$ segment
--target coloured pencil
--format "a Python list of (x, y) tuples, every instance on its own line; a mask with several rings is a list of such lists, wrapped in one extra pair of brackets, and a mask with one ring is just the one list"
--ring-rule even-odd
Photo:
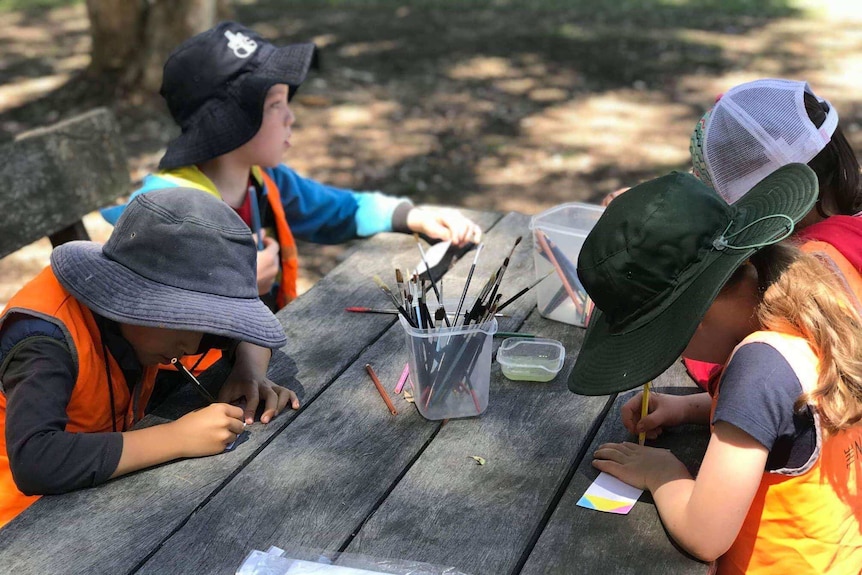
[(394, 390), (394, 392), (396, 395), (401, 393), (404, 385), (409, 377), (409, 363), (407, 363), (404, 368)]
[[(648, 409), (650, 388), (650, 382), (646, 382), (643, 387), (642, 403), (641, 408), (641, 420), (646, 417), (648, 413)], [(638, 440), (639, 445), (643, 446), (645, 444), (646, 434), (645, 432), (640, 432)]]
[(398, 414), (397, 410), (389, 397), (387, 393), (370, 364), (366, 364), (365, 368), (390, 412), (394, 415)]
[(583, 314), (584, 310), (583, 304), (581, 299), (572, 288), (565, 273), (553, 253), (542, 230), (537, 230), (536, 237), (542, 249), (548, 257), (549, 261), (557, 272), (565, 289), (576, 308), (579, 314)]

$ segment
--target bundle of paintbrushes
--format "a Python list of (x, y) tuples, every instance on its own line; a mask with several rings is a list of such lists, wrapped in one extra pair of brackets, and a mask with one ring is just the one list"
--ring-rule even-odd
[(487, 408), (492, 338), (497, 329), (495, 315), (536, 285), (538, 281), (503, 302), (500, 287), (515, 249), (521, 241), (519, 237), (502, 263), (487, 279), (476, 297), (468, 299), (467, 295), (483, 245), (478, 246), (465, 283), (457, 299), (445, 300), (442, 293), (442, 280), (424, 279), (415, 274), (408, 277), (398, 268), (395, 273), (395, 288), (391, 288), (375, 275), (374, 280), (400, 315), (408, 343), (410, 376), (414, 389), (415, 402), (421, 414), (430, 419), (442, 419), (478, 415)]

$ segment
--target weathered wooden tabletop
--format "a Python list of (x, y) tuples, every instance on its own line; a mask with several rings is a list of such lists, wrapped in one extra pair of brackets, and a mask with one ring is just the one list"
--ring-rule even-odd
[[(273, 356), (270, 378), (297, 391), (302, 409), (284, 413), (267, 425), (253, 424), (249, 439), (231, 452), (205, 458), (178, 461), (131, 475), (93, 489), (43, 498), (0, 531), (0, 573), (234, 573), (250, 550), (277, 547), (343, 551), (375, 557), (427, 562), (472, 574), (561, 573), (702, 574), (708, 567), (686, 556), (670, 542), (648, 493), (625, 516), (588, 510), (574, 505), (598, 473), (590, 466), (592, 452), (600, 442), (632, 439), (618, 421), (619, 407), (630, 395), (587, 397), (570, 394), (565, 383), (583, 336), (582, 329), (541, 318), (529, 294), (507, 309), (513, 316), (500, 320), (500, 330), (530, 332), (562, 341), (567, 351), (565, 367), (551, 383), (512, 382), (503, 377), (497, 363), (492, 364), (490, 405), (483, 416), (442, 422), (424, 420), (412, 405), (392, 395), (400, 414), (392, 417), (364, 370), (369, 362), (390, 391), (408, 358), (403, 331), (394, 316), (345, 313), (345, 305), (385, 306), (387, 302), (371, 280), (374, 273), (389, 279), (396, 265), (413, 268), (418, 259), (414, 240), (408, 236), (385, 234), (360, 243), (351, 255), (312, 289), (278, 314), (289, 342)], [(486, 229), (485, 246), (474, 277), (485, 278), (500, 264), (517, 236), (524, 235), (502, 285), (505, 298), (533, 280), (533, 256), (527, 215), (468, 213)], [(656, 445), (669, 447), (694, 471), (707, 443), (706, 431), (692, 428), (664, 433)], [(146, 425), (172, 419), (200, 405), (197, 394), (185, 386), (146, 418)], [(654, 383), (683, 392), (691, 388), (679, 364)], [(463, 286), (473, 253), (457, 262), (445, 276), (447, 285)], [(215, 388), (226, 372), (217, 369), (205, 382)], [(487, 462), (480, 466), (471, 456), (480, 456)]]

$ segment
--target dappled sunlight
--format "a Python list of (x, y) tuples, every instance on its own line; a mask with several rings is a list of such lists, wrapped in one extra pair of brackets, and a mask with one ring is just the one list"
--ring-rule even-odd
[[(768, 76), (804, 79), (838, 108), (843, 126), (856, 149), (862, 150), (862, 15), (855, 2), (779, 1), (765, 3), (680, 1), (556, 3), (554, 8), (513, 10), (490, 3), (480, 10), (463, 9), (454, 16), (450, 8), (368, 4), (363, 7), (302, 2), (290, 7), (274, 0), (233, 0), (237, 19), (279, 42), (314, 41), (321, 49), (321, 69), (312, 71), (292, 104), (297, 120), (285, 162), (302, 174), (339, 187), (380, 190), (417, 201), (532, 214), (566, 201), (598, 202), (608, 192), (677, 169), (689, 168), (688, 141), (696, 121), (720, 93), (737, 84)], [(7, 136), (58, 120), (66, 114), (50, 102), (24, 109), (45, 96), (63, 93), (65, 84), (88, 66), (90, 45), (86, 9), (83, 3), (31, 15), (16, 11), (0, 14), (0, 135)], [(121, 122), (133, 183), (155, 168), (169, 139), (177, 133), (159, 99), (122, 101), (113, 108)], [(25, 249), (0, 261), (2, 280), (19, 274), (19, 285), (45, 264), (50, 251), (44, 245)], [(311, 285), (341, 252), (339, 247), (318, 248), (302, 245), (303, 289)]]
[(497, 57), (485, 57), (477, 56), (466, 61), (455, 65), (448, 72), (449, 77), (456, 80), (484, 80), (509, 77), (514, 75), (515, 71), (508, 59)]

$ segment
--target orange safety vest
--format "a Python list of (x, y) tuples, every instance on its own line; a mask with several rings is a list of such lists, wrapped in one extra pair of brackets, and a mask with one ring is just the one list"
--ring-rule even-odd
[[(767, 575), (779, 574), (802, 575), (859, 575), (862, 571), (862, 426), (858, 425), (827, 437), (822, 431), (816, 408), (812, 406), (817, 436), (817, 446), (809, 461), (799, 468), (765, 471), (759, 487), (737, 537), (728, 551), (717, 560), (718, 575)], [(743, 340), (734, 351), (748, 343), (763, 342), (778, 350), (792, 368), (805, 391), (812, 389), (817, 385), (819, 361), (809, 344), (803, 338), (776, 332), (763, 331), (752, 334)], [(721, 383), (712, 400), (713, 414), (717, 404)]]
[[(251, 175), (263, 188), (274, 217), (276, 237), (280, 248), (280, 275), (276, 296), (276, 304), (279, 310), (297, 297), (297, 284), (299, 265), (297, 247), (286, 217), (279, 189), (268, 173), (256, 165), (251, 171)], [(180, 186), (201, 189), (222, 199), (214, 184), (194, 165), (158, 173), (159, 177), (173, 182)], [(197, 375), (209, 368), (222, 357), (222, 350), (214, 349), (204, 354), (186, 356), (180, 360), (193, 374)], [(174, 365), (166, 364), (161, 366), (162, 369), (175, 370)]]
[[(151, 394), (157, 371), (156, 367), (146, 367), (132, 394), (117, 361), (109, 354), (105, 356), (100, 333), (92, 312), (62, 287), (51, 268), (47, 267), (12, 298), (0, 316), (0, 326), (10, 312), (21, 312), (47, 320), (56, 325), (63, 331), (77, 369), (77, 379), (66, 410), (68, 420), (65, 431), (72, 433), (97, 433), (128, 429), (144, 415), (144, 409)], [(6, 445), (6, 396), (4, 392), (0, 396), (0, 528), (40, 497), (24, 495), (16, 485), (10, 467)], [(114, 410), (110, 408), (113, 394)], [(110, 369), (110, 380), (106, 373)], [(112, 422), (112, 412), (116, 418)]]

